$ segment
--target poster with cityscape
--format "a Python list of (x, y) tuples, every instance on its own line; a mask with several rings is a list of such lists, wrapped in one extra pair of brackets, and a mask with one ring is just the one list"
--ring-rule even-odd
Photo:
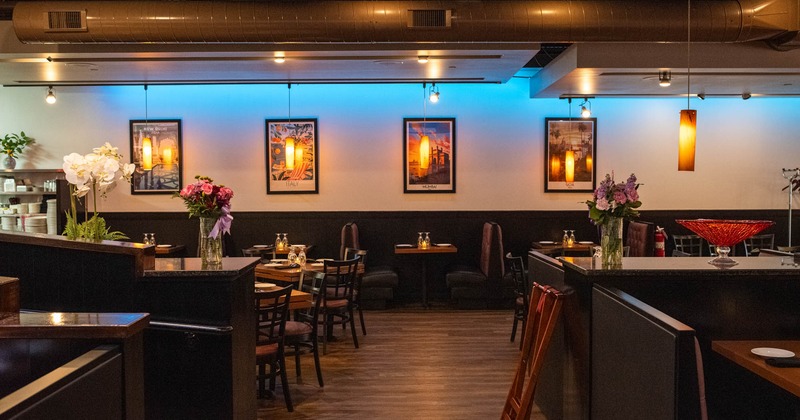
[(595, 167), (597, 118), (568, 119), (564, 118), (545, 118), (545, 192), (593, 192), (596, 184)]
[(150, 119), (146, 120), (130, 120), (131, 162), (136, 166), (132, 177), (131, 194), (170, 194), (180, 191), (182, 180), (181, 120), (177, 119)]
[(318, 193), (319, 172), (318, 149), (317, 119), (294, 119), (266, 120), (267, 194)]
[(404, 193), (455, 193), (456, 189), (455, 174), (455, 118), (404, 118)]

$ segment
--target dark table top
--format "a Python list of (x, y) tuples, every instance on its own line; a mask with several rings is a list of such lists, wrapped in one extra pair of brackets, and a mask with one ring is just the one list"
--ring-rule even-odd
[(142, 277), (162, 277), (217, 276), (236, 276), (254, 267), (259, 263), (260, 259), (255, 257), (227, 257), (222, 259), (222, 263), (218, 265), (204, 265), (200, 258), (159, 258), (155, 260), (155, 268), (152, 270), (145, 270)]
[(81, 313), (17, 312), (11, 313), (0, 313), (0, 338), (125, 338), (141, 331), (149, 324), (149, 314), (145, 313)]
[(622, 261), (622, 267), (617, 269), (601, 269), (599, 259), (588, 257), (559, 257), (565, 268), (569, 268), (587, 276), (601, 276), (610, 274), (622, 276), (660, 273), (683, 274), (713, 274), (736, 275), (781, 274), (800, 275), (800, 266), (795, 266), (791, 264), (782, 264), (782, 262), (792, 262), (792, 257), (768, 256), (760, 256), (756, 257), (733, 257), (739, 264), (728, 268), (719, 268), (708, 263), (713, 257), (624, 257)]

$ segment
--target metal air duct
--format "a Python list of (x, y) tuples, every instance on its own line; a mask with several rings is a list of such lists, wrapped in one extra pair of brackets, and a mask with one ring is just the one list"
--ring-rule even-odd
[[(526, 42), (678, 42), (687, 40), (686, 1), (618, 1), (602, 0), (576, 1), (453, 1), (256, 1), (240, 2), (218, 1), (44, 1), (18, 2), (14, 9), (13, 22), (16, 34), (23, 43), (146, 43), (167, 44), (190, 43), (347, 44)], [(787, 33), (798, 30), (797, 0), (706, 0), (692, 2), (692, 42), (739, 42), (787, 38)]]

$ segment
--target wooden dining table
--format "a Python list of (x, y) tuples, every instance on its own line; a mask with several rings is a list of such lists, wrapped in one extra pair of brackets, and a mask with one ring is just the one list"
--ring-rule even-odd
[[(306, 309), (311, 307), (313, 303), (310, 293), (294, 289), (293, 288), (290, 298), (289, 310), (293, 310)], [(271, 287), (263, 287), (264, 283), (258, 284), (260, 283), (256, 282), (256, 291), (273, 291), (278, 289), (282, 286), (274, 285)]]
[[(300, 267), (291, 267), (284, 265), (258, 264), (255, 268), (255, 276), (257, 280), (268, 282), (277, 282), (281, 284), (291, 284), (296, 285), (300, 282), (303, 269)], [(321, 271), (325, 268), (323, 262), (310, 261), (305, 263), (304, 269), (310, 271)], [(363, 264), (358, 264), (358, 273), (363, 275), (364, 269)]]
[(733, 362), (796, 396), (800, 398), (800, 367), (776, 367), (767, 364), (764, 358), (752, 353), (750, 349), (768, 347), (788, 350), (795, 353), (796, 357), (800, 356), (800, 340), (754, 340), (750, 341), (734, 340), (718, 340), (712, 342), (712, 350)]
[(589, 241), (583, 241), (576, 243), (571, 246), (565, 246), (560, 242), (556, 242), (546, 241), (542, 242), (536, 241), (531, 244), (533, 249), (543, 254), (550, 256), (591, 256), (595, 247), (599, 245)]
[(422, 301), (423, 307), (428, 307), (428, 298), (427, 285), (428, 281), (427, 276), (427, 255), (454, 253), (458, 252), (458, 248), (451, 244), (436, 244), (423, 248), (406, 244), (396, 244), (394, 248), (394, 253), (398, 255), (409, 254), (417, 254), (423, 257), (421, 262), (422, 278)]

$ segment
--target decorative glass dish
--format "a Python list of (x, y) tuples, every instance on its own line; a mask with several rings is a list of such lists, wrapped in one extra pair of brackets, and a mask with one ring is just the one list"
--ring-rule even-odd
[(731, 220), (709, 219), (696, 219), (690, 220), (680, 219), (675, 221), (708, 241), (711, 244), (717, 246), (718, 256), (708, 262), (718, 267), (730, 267), (738, 264), (738, 262), (728, 256), (731, 247), (747, 238), (760, 232), (766, 228), (776, 224), (772, 221), (764, 220)]

